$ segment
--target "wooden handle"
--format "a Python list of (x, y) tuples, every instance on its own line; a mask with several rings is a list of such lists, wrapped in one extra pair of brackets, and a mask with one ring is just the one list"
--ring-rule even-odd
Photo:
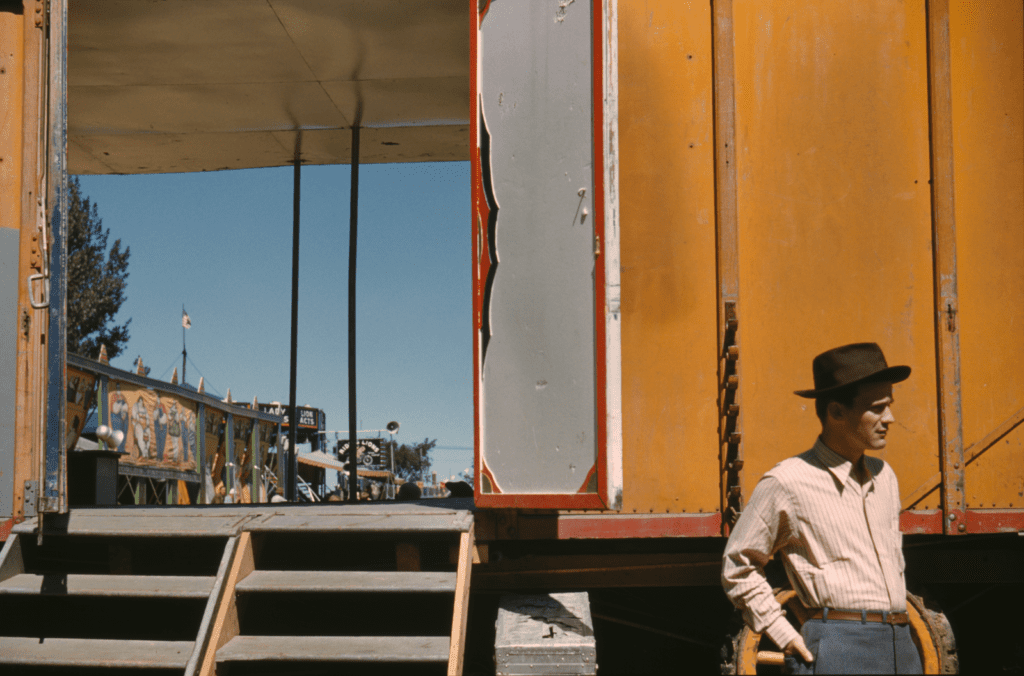
[(784, 665), (784, 653), (771, 651), (757, 651), (757, 664), (768, 665)]

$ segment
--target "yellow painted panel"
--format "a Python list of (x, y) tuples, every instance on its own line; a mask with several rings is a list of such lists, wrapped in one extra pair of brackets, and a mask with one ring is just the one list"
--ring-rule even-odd
[(0, 227), (21, 228), (21, 192), (22, 102), (23, 80), (22, 64), (23, 60), (23, 16), (9, 12), (0, 12), (0, 83)]
[(619, 102), (622, 290), (623, 458), (625, 512), (718, 511), (718, 468), (714, 185), (713, 176), (711, 20), (709, 3), (672, 0), (619, 1)]
[[(951, 1), (950, 6), (950, 38), (954, 149), (954, 168), (964, 445), (975, 444), (1024, 406), (1024, 184), (1024, 8), (1019, 0)], [(969, 506), (1004, 507), (1024, 505), (1024, 428), (1019, 427), (966, 468), (965, 484)]]
[(778, 461), (809, 448), (820, 429), (812, 402), (795, 397), (793, 390), (812, 387), (811, 360), (817, 353), (844, 343), (878, 341), (892, 364), (911, 364), (913, 377), (896, 388), (895, 429), (881, 457), (893, 465), (905, 495), (938, 470), (936, 389), (929, 177), (929, 144), (925, 0), (808, 3), (803, 0), (734, 3), (735, 38), (737, 187), (740, 269), (741, 403), (743, 407), (744, 495), (748, 497), (758, 478)]

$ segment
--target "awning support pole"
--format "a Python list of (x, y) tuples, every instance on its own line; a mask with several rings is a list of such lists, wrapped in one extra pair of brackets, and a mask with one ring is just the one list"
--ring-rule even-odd
[(292, 270), (291, 329), (289, 406), (289, 421), (288, 449), (284, 456), (285, 464), (284, 478), (285, 490), (285, 499), (289, 502), (295, 502), (297, 498), (297, 423), (296, 400), (297, 366), (298, 310), (300, 222), (301, 161), (297, 155), (294, 161), (293, 199), (293, 237)]
[(349, 267), (348, 288), (348, 364), (349, 440), (348, 457), (349, 467), (349, 502), (356, 502), (358, 498), (358, 463), (356, 401), (356, 275), (358, 192), (359, 168), (359, 125), (358, 121), (352, 126), (352, 145), (351, 166)]

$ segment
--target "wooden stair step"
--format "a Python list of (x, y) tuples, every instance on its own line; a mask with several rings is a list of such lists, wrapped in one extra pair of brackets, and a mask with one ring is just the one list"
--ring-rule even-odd
[(238, 592), (365, 592), (396, 593), (454, 593), (456, 586), (456, 574), (444, 572), (391, 572), (343, 571), (280, 571), (258, 570), (251, 573), (235, 586)]
[(194, 646), (193, 642), (179, 642), (132, 640), (85, 639), (18, 637), (1, 637), (0, 642), (0, 664), (13, 665), (38, 665), (116, 668), (184, 668), (192, 654)]
[(379, 513), (367, 512), (363, 514), (326, 514), (288, 512), (280, 514), (271, 514), (245, 524), (244, 529), (255, 533), (268, 532), (321, 532), (339, 535), (350, 533), (390, 534), (405, 533), (422, 534), (441, 533), (459, 533), (467, 531), (473, 520), (472, 512), (443, 512), (439, 514), (405, 513)]
[(151, 576), (129, 575), (59, 574), (40, 575), (36, 574), (18, 574), (0, 583), (0, 594), (94, 596), (140, 597), (149, 598), (207, 598), (213, 589), (215, 577), (209, 576)]
[(449, 640), (447, 636), (433, 637), (326, 636), (235, 636), (216, 652), (217, 663), (251, 661), (305, 661), (383, 663), (447, 663), (449, 659)]

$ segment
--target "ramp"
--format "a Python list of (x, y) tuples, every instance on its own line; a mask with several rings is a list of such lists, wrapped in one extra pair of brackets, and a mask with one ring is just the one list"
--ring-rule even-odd
[(102, 669), (173, 674), (211, 674), (344, 673), (461, 674), (473, 543), (473, 520), (471, 511), (419, 504), (329, 505), (269, 505), (179, 508), (80, 509), (63, 518), (46, 517), (41, 544), (36, 521), (17, 526), (0, 557), (0, 600), (5, 610), (0, 619), (0, 665), (67, 667), (70, 671)]

